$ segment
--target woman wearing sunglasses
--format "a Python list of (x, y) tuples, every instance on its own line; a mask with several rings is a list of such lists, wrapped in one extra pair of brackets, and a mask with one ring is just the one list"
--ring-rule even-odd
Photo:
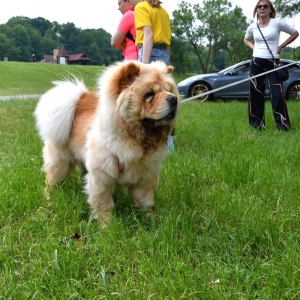
[[(282, 49), (294, 41), (299, 35), (298, 31), (283, 20), (276, 17), (276, 12), (272, 3), (268, 0), (259, 0), (256, 5), (253, 12), (253, 18), (257, 17), (257, 21), (253, 22), (247, 29), (244, 40), (244, 43), (253, 50), (253, 54), (250, 66), (250, 77), (276, 68), (271, 54), (266, 44), (267, 43), (278, 65), (279, 63), (279, 56)], [(265, 92), (265, 84), (267, 83), (269, 87), (273, 113), (277, 129), (285, 131), (288, 131), (291, 127), (286, 104), (282, 90), (282, 83), (277, 72), (273, 72), (257, 77), (249, 81), (249, 90), (248, 109), (249, 123), (252, 128), (261, 130), (265, 130), (264, 100)], [(290, 35), (285, 41), (279, 44), (280, 32), (284, 32)]]

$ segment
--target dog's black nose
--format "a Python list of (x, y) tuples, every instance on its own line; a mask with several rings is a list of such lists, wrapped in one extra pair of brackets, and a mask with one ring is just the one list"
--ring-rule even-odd
[(170, 104), (175, 106), (176, 104), (177, 106), (177, 97), (174, 95), (168, 95), (167, 98), (167, 100)]

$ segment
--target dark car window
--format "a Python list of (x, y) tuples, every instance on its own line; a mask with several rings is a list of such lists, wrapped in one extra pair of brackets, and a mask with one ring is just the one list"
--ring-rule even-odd
[(295, 64), (290, 66), (287, 68), (290, 70), (299, 70), (300, 69), (300, 65), (299, 64)]
[(238, 72), (238, 74), (248, 74), (249, 72), (250, 67), (250, 63), (248, 64), (247, 64), (240, 66), (237, 68), (236, 69)]
[[(297, 63), (294, 64), (289, 66), (288, 69), (289, 70), (298, 70), (300, 69), (300, 65)], [(281, 65), (286, 65), (292, 63), (292, 61), (281, 61)]]

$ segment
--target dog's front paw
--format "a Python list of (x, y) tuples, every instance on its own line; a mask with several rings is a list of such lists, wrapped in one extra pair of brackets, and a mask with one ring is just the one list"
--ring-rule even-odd
[(153, 206), (145, 207), (147, 208), (143, 209), (143, 211), (146, 217), (151, 217), (156, 215), (156, 209), (154, 205)]
[(44, 190), (44, 195), (47, 200), (50, 200), (50, 187), (47, 185)]
[(141, 208), (140, 203), (136, 203), (134, 206), (135, 209), (141, 213), (146, 217), (149, 218), (147, 217), (155, 216), (156, 214), (156, 209), (154, 205), (146, 206), (147, 207), (142, 207)]
[(112, 217), (112, 212), (100, 212), (95, 209), (93, 209), (92, 212), (92, 218), (95, 222), (96, 221), (100, 222), (101, 226), (103, 229), (108, 227), (108, 226), (111, 221)]

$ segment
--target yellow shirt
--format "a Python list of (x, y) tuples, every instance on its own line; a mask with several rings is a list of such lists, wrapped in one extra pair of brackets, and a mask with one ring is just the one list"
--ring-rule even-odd
[(144, 36), (142, 28), (145, 26), (151, 26), (153, 33), (154, 37), (153, 44), (157, 45), (162, 44), (170, 46), (171, 42), (171, 33), (172, 35), (171, 29), (169, 15), (163, 7), (153, 7), (146, 1), (142, 1), (137, 4), (134, 9), (135, 24), (136, 32), (136, 45), (142, 45), (143, 43)]

